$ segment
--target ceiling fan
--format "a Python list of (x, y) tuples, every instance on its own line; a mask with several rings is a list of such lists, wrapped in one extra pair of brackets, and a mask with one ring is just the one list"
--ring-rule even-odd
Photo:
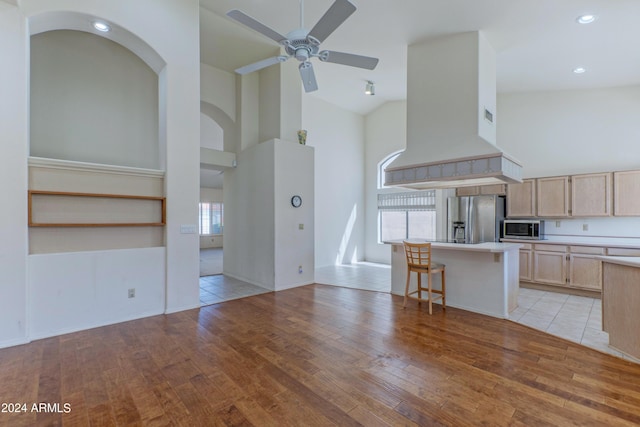
[(303, 20), (304, 10), (304, 0), (300, 0), (300, 28), (291, 31), (285, 36), (280, 34), (253, 18), (238, 10), (228, 11), (227, 16), (273, 40), (283, 46), (286, 54), (272, 57), (235, 69), (236, 73), (244, 75), (287, 60), (293, 57), (300, 61), (299, 69), (305, 92), (316, 91), (318, 87), (311, 59), (315, 57), (321, 61), (340, 64), (372, 70), (376, 67), (379, 59), (354, 54), (325, 50), (320, 51), (320, 44), (357, 9), (349, 0), (336, 0), (311, 30), (305, 29)]

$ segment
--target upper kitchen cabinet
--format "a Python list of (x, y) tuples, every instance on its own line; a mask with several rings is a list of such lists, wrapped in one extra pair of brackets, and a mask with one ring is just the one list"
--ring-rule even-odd
[(562, 176), (558, 177), (540, 178), (536, 179), (537, 187), (537, 216), (542, 217), (568, 217), (570, 213), (569, 205), (570, 201), (570, 188), (569, 183), (570, 181), (568, 176)]
[(507, 205), (507, 217), (532, 217), (536, 216), (536, 204), (535, 179), (528, 179), (519, 184), (507, 184), (507, 195), (506, 199)]
[(495, 184), (491, 185), (474, 186), (460, 187), (456, 188), (456, 196), (460, 197), (465, 196), (488, 195), (506, 195), (506, 184)]
[(575, 175), (571, 177), (571, 197), (572, 203), (571, 214), (575, 217), (599, 217), (612, 215), (611, 203), (612, 197), (612, 173), (598, 173), (594, 174)]
[(640, 171), (626, 171), (622, 172), (613, 172), (614, 190), (614, 215), (619, 216), (640, 216)]

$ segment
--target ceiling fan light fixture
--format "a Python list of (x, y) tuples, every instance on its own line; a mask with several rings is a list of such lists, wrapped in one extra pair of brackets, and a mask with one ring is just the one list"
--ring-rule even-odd
[(375, 87), (374, 82), (370, 81), (367, 81), (365, 89), (365, 94), (368, 95), (375, 95)]
[(597, 16), (592, 14), (586, 14), (579, 16), (576, 20), (577, 23), (582, 24), (588, 24), (594, 22), (597, 18)]

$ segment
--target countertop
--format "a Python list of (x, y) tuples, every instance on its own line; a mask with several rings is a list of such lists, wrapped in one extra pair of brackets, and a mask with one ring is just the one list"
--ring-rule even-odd
[(603, 256), (598, 258), (605, 262), (622, 265), (627, 266), (636, 267), (640, 268), (640, 257), (633, 257), (611, 256)]
[(616, 247), (619, 248), (640, 248), (640, 238), (605, 237), (575, 236), (558, 236), (548, 235), (545, 239), (541, 240), (515, 239), (501, 239), (506, 242), (512, 242), (534, 244), (542, 244), (546, 243), (551, 244), (558, 244), (584, 246)]
[[(507, 242), (509, 243), (490, 242), (474, 244), (453, 243), (435, 242), (431, 242), (433, 249), (453, 250), (462, 251), (488, 252), (493, 253), (500, 253), (512, 250), (519, 249), (522, 245), (519, 243), (515, 243)], [(392, 241), (385, 241), (384, 244), (399, 245), (403, 245), (403, 240), (394, 240)], [(420, 243), (429, 242), (426, 240), (414, 239), (410, 239), (410, 242)]]

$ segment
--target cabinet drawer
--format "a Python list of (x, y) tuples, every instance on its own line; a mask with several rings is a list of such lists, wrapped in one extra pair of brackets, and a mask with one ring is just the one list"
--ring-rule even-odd
[(634, 248), (608, 248), (607, 253), (607, 255), (612, 256), (640, 256), (640, 249)]
[(544, 244), (535, 244), (534, 247), (536, 251), (558, 252), (567, 252), (567, 246), (562, 245)]
[(570, 252), (573, 253), (583, 254), (604, 255), (605, 253), (605, 248), (599, 247), (576, 246), (575, 246), (570, 246)]
[(522, 248), (521, 246), (520, 250), (529, 250), (533, 249), (533, 245), (529, 243), (522, 243)]

